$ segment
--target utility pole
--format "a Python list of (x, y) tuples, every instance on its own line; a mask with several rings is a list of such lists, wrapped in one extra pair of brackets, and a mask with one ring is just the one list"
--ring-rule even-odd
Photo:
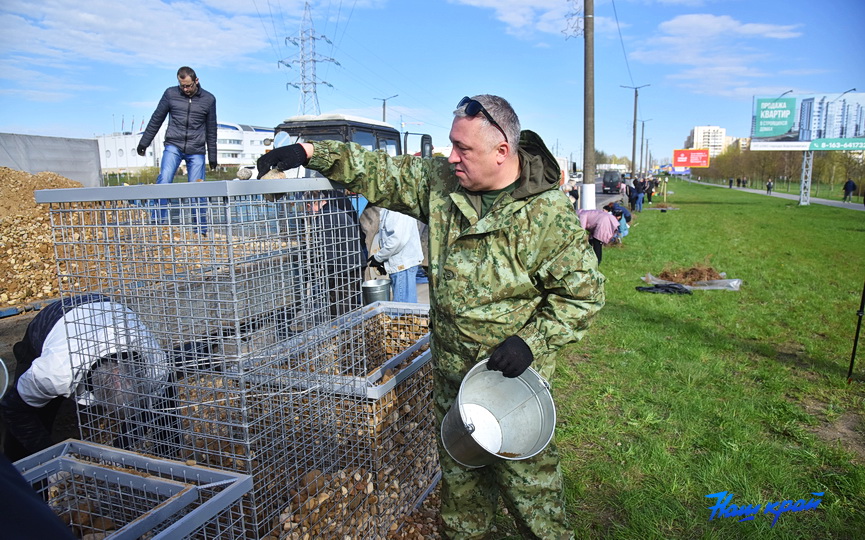
[(632, 176), (632, 180), (636, 179), (636, 136), (637, 119), (638, 109), (638, 90), (644, 87), (651, 86), (648, 84), (636, 87), (619, 85), (623, 88), (634, 89), (634, 103), (633, 126), (632, 130), (633, 134), (632, 139), (632, 158), (631, 162)]
[(581, 14), (578, 0), (570, 0), (576, 8), (567, 14), (569, 28), (564, 32), (568, 37), (583, 34), (584, 38), (584, 127), (583, 152), (583, 181), (580, 193), (579, 205), (581, 209), (595, 209), (595, 146), (594, 69), (594, 5), (593, 0), (583, 0)]
[(383, 101), (382, 106), (382, 121), (386, 123), (386, 104), (387, 100), (392, 99), (396, 97), (398, 97), (398, 95), (394, 95), (386, 98), (373, 98), (379, 100)]
[(584, 36), (584, 116), (583, 169), (583, 183), (580, 195), (580, 209), (595, 209), (595, 129), (594, 78), (594, 7), (593, 0), (584, 0), (583, 30)]
[(645, 123), (653, 119), (649, 119), (647, 120), (641, 120), (642, 127), (641, 128), (641, 135), (640, 158), (640, 165), (639, 170), (641, 175), (645, 174), (644, 173), (643, 159), (644, 155), (644, 144), (645, 140), (644, 136), (645, 130)]
[[(641, 146), (640, 167), (641, 175), (645, 177), (648, 173), (648, 149), (649, 139), (644, 137)], [(642, 148), (645, 147), (645, 150)]]

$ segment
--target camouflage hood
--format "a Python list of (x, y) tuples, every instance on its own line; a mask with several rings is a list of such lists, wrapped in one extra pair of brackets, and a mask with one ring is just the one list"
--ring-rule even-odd
[(552, 189), (558, 189), (561, 172), (557, 161), (545, 145), (542, 139), (535, 133), (529, 130), (523, 130), (520, 135), (520, 144), (519, 153), (521, 168), (521, 173), (518, 186), (512, 194), (514, 199), (521, 199)]

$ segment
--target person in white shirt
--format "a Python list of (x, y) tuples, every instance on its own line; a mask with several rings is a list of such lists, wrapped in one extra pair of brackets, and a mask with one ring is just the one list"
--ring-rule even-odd
[(65, 399), (72, 397), (82, 406), (100, 406), (116, 409), (133, 404), (141, 397), (157, 391), (168, 376), (167, 358), (154, 337), (131, 310), (101, 295), (79, 295), (55, 302), (43, 308), (29, 324), (22, 340), (15, 344), (13, 350), (17, 361), (15, 382), (0, 402), (0, 407), (5, 429), (4, 453), (13, 462), (53, 445), (51, 433), (59, 409)]
[(392, 301), (417, 303), (417, 271), (424, 258), (417, 221), (412, 217), (392, 210), (381, 209), (378, 237), (380, 249), (369, 257), (368, 265), (389, 275), (393, 294)]

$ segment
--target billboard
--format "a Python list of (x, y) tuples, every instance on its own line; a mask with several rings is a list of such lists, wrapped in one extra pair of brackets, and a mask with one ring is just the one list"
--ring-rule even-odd
[(829, 150), (858, 151), (865, 150), (865, 93), (846, 92), (838, 94), (805, 94), (788, 97), (754, 97), (751, 127), (751, 150)]
[(709, 167), (709, 149), (678, 149), (673, 151), (673, 161), (672, 165), (675, 167), (681, 167), (700, 168)]

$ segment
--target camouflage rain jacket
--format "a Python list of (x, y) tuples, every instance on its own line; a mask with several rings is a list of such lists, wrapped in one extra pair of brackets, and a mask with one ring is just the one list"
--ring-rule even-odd
[(536, 358), (532, 366), (549, 379), (555, 366), (556, 350), (581, 338), (592, 316), (604, 305), (604, 278), (598, 271), (596, 258), (567, 196), (558, 188), (559, 166), (536, 133), (523, 131), (520, 143), (521, 175), (513, 194), (502, 193), (484, 218), (479, 216), (480, 198), (461, 187), (450, 163), (444, 158), (423, 159), (415, 156), (392, 157), (381, 151), (367, 151), (357, 144), (317, 140), (308, 167), (365, 195), (371, 203), (410, 215), (429, 225), (429, 266), (432, 342), (436, 370), (458, 386), (466, 371), (485, 357), (508, 336), (517, 334), (528, 344)]

